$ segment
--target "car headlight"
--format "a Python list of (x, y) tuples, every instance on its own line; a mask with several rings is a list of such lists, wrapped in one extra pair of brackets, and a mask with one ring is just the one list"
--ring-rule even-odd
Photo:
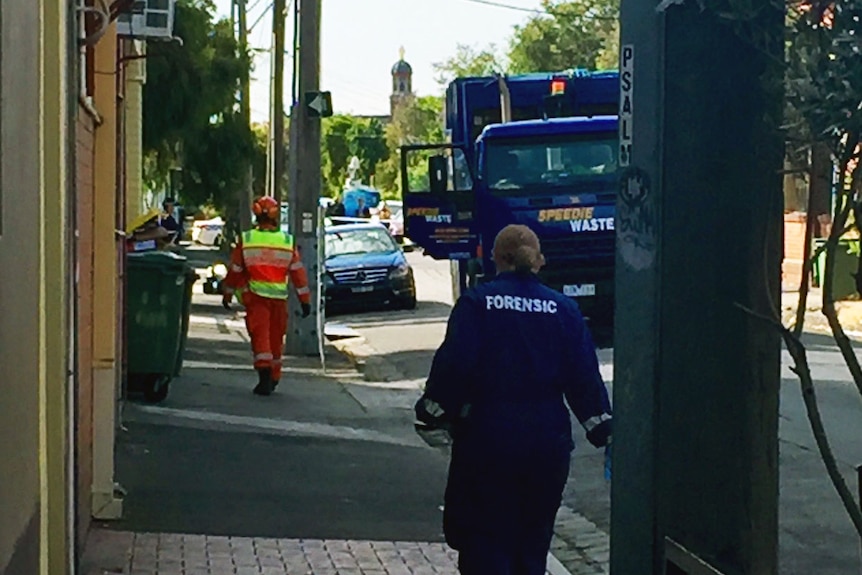
[(406, 264), (402, 264), (391, 269), (389, 274), (390, 278), (394, 279), (398, 279), (403, 278), (408, 276), (410, 271), (410, 267)]
[(220, 280), (224, 279), (228, 275), (228, 271), (227, 267), (223, 264), (219, 263), (220, 264), (215, 264), (212, 268), (212, 272), (215, 277)]

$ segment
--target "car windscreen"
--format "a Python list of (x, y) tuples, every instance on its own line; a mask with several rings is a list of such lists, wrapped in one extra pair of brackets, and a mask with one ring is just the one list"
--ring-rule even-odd
[(487, 141), (484, 157), (484, 173), (489, 188), (493, 190), (519, 190), (528, 188), (567, 185), (574, 182), (614, 174), (617, 170), (617, 133), (598, 134), (586, 134)]
[(340, 230), (327, 232), (325, 238), (325, 254), (327, 259), (344, 255), (353, 255), (390, 253), (399, 249), (387, 230), (382, 228), (368, 228), (370, 229), (346, 230)]

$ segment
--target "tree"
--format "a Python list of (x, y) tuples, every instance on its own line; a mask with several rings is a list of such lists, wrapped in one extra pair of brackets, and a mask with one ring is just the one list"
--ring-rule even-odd
[(572, 68), (594, 69), (599, 65), (615, 68), (618, 39), (619, 0), (587, 0), (579, 1), (542, 0), (543, 13), (530, 18), (524, 25), (516, 26), (510, 45), (509, 57), (511, 73), (521, 73), (564, 70)]
[[(858, 391), (862, 396), (862, 366), (837, 315), (834, 293), (835, 268), (839, 242), (849, 234), (859, 238), (862, 219), (862, 175), (859, 164), (862, 132), (862, 60), (858, 55), (862, 47), (858, 35), (862, 18), (862, 0), (805, 0), (787, 5), (787, 33), (780, 39), (766, 39), (768, 44), (786, 47), (785, 54), (773, 54), (775, 58), (783, 58), (788, 68), (784, 84), (787, 105), (786, 126), (791, 160), (800, 161), (801, 151), (822, 147), (829, 150), (838, 173), (835, 204), (829, 235), (822, 249), (826, 252), (822, 288), (822, 310)], [(749, 312), (779, 329), (795, 365), (793, 369), (800, 380), (802, 395), (816, 444), (830, 479), (856, 530), (862, 538), (862, 512), (839, 468), (823, 423), (805, 347), (801, 340), (807, 306), (808, 284), (812, 264), (820, 255), (820, 250), (812, 254), (813, 220), (809, 217), (806, 233), (805, 256), (795, 323), (792, 328), (784, 327), (776, 310), (765, 313)], [(741, 4), (734, 12), (724, 12), (738, 29), (744, 31), (747, 14)], [(747, 30), (743, 38), (754, 43), (760, 35), (757, 30)], [(858, 291), (862, 292), (862, 262), (855, 276)]]
[[(377, 185), (390, 197), (399, 197), (401, 193), (400, 155), (400, 146), (407, 144), (444, 142), (443, 119), (443, 101), (442, 97), (426, 96), (412, 99), (396, 109), (391, 122), (386, 128), (386, 144), (389, 151), (389, 157), (377, 166)], [(421, 160), (421, 155), (417, 154), (411, 157), (412, 162), (408, 169), (412, 177), (418, 177), (427, 167)]]
[(322, 166), (325, 188), (333, 197), (341, 190), (347, 176), (347, 168), (350, 160), (354, 155), (360, 159), (360, 169), (358, 178), (366, 182), (370, 182), (378, 164), (388, 158), (389, 150), (386, 144), (385, 131), (381, 122), (375, 118), (365, 118), (343, 115), (338, 115), (327, 119), (323, 122), (322, 151)]
[(454, 78), (477, 76), (482, 77), (504, 72), (506, 68), (503, 61), (497, 53), (496, 45), (492, 44), (486, 48), (478, 50), (472, 46), (459, 43), (456, 48), (456, 53), (445, 61), (434, 63), (432, 66), (436, 75), (436, 81), (443, 86), (447, 86)]
[(143, 114), (144, 118), (143, 145), (147, 157), (145, 175), (149, 187), (158, 188), (167, 184), (169, 171), (173, 167), (182, 167), (183, 202), (195, 204), (212, 202), (221, 208), (229, 204), (236, 188), (241, 185), (243, 170), (254, 157), (254, 138), (249, 128), (240, 120), (236, 104), (236, 96), (239, 79), (250, 67), (250, 55), (240, 53), (229, 20), (215, 20), (215, 6), (211, 0), (179, 0), (176, 5), (175, 33), (184, 43), (151, 43), (148, 48), (147, 69), (148, 78), (144, 93)]

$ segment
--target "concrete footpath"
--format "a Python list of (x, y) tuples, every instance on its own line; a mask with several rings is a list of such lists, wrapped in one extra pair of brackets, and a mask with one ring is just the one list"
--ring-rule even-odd
[[(805, 320), (805, 332), (831, 335), (831, 331), (826, 318), (822, 312), (822, 290), (813, 287), (807, 297)], [(862, 339), (862, 300), (846, 300), (835, 302), (835, 305), (839, 320), (847, 334), (855, 339)], [(794, 323), (800, 295), (795, 291), (782, 292), (781, 308), (782, 320), (785, 326), (791, 327)]]
[[(326, 371), (321, 370), (317, 358), (286, 358), (283, 380), (274, 396), (262, 398), (250, 393), (255, 381), (247, 336), (240, 317), (219, 310), (219, 298), (196, 293), (183, 375), (173, 381), (167, 400), (154, 406), (134, 397), (126, 402), (116, 453), (117, 481), (125, 494), (123, 519), (93, 525), (81, 566), (83, 575), (313, 574), (318, 575), (456, 573), (457, 554), (445, 545), (442, 534), (442, 503), (447, 467), (446, 455), (425, 445), (413, 430), (412, 405), (419, 391), (414, 381), (369, 382), (334, 346), (326, 345)], [(607, 573), (608, 536), (582, 517), (563, 507), (547, 570), (552, 575), (595, 575)]]

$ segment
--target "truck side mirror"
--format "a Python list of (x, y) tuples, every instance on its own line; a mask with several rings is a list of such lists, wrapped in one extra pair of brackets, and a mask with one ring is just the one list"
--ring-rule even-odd
[(448, 183), (448, 161), (446, 156), (442, 155), (433, 155), (428, 158), (428, 169), (430, 192), (436, 194), (443, 194), (447, 191)]

